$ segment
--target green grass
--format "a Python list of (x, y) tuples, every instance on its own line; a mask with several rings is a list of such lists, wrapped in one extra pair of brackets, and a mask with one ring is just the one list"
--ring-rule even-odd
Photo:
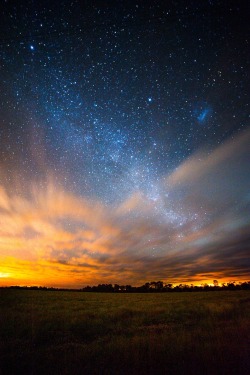
[(0, 292), (0, 374), (64, 374), (191, 374), (221, 374), (250, 375), (250, 295), (248, 291), (195, 293), (121, 294), (33, 291), (29, 290), (2, 290)]

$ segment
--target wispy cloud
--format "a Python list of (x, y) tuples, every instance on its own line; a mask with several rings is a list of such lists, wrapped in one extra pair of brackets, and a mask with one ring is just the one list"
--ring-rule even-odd
[(248, 150), (250, 142), (249, 130), (211, 152), (199, 152), (186, 161), (170, 175), (165, 177), (157, 188), (157, 199), (153, 200), (142, 191), (137, 191), (117, 206), (113, 205), (108, 206), (97, 200), (91, 200), (62, 190), (50, 180), (43, 189), (39, 184), (30, 185), (29, 190), (18, 194), (10, 193), (7, 186), (0, 186), (0, 251), (1, 273), (9, 276), (0, 279), (2, 283), (38, 284), (79, 287), (83, 285), (102, 282), (137, 283), (156, 278), (172, 281), (195, 281), (213, 278), (238, 278), (247, 279), (250, 273), (249, 250), (250, 196), (249, 192), (250, 180)]

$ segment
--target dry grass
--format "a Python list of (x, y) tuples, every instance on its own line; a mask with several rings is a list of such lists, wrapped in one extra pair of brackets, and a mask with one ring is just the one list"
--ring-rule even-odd
[(64, 374), (193, 374), (221, 374), (250, 375), (250, 303), (249, 292), (245, 291), (229, 292), (145, 294), (114, 294), (12, 290), (0, 290), (0, 374)]

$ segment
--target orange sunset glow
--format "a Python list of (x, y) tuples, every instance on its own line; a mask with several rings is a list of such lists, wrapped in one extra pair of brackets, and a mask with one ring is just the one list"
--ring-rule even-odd
[[(250, 139), (250, 133), (248, 132), (216, 149), (208, 156), (197, 153), (178, 167), (174, 172), (161, 180), (161, 195), (156, 199), (151, 199), (142, 191), (138, 190), (120, 204), (107, 205), (97, 200), (75, 194), (57, 187), (52, 177), (48, 178), (44, 188), (32, 182), (27, 191), (16, 192), (1, 185), (0, 192), (0, 265), (0, 286), (21, 285), (36, 285), (77, 288), (104, 282), (138, 285), (148, 280), (159, 279), (175, 283), (184, 282), (199, 284), (217, 279), (221, 282), (233, 280), (244, 281), (248, 276), (248, 270), (244, 263), (248, 257), (245, 241), (248, 231), (248, 217), (245, 213), (244, 200), (235, 210), (233, 206), (236, 198), (243, 200), (246, 188), (238, 185), (238, 175), (244, 173), (245, 163), (245, 155)], [(230, 180), (230, 185), (225, 184), (225, 180)]]
[(249, 84), (249, 23), (244, 6), (232, 1), (229, 6), (226, 1), (188, 2), (184, 6), (176, 1), (116, 1), (111, 3), (103, 1), (28, 1), (6, 0), (0, 3), (0, 286), (45, 286), (77, 289), (103, 283), (139, 286), (157, 280), (175, 284), (195, 284), (219, 282), (246, 281), (250, 278), (249, 245), (250, 241)]
[(0, 0), (0, 375), (222, 375), (250, 375), (250, 309), (250, 111), (249, 81), (250, 63), (249, 44), (250, 38), (249, 1), (207, 1), (135, 0), (98, 1), (60, 0)]

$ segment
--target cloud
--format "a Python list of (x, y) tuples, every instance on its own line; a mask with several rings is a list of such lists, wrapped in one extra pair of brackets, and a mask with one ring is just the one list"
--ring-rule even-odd
[(203, 177), (210, 178), (220, 170), (220, 174), (215, 176), (222, 181), (225, 177), (225, 183), (230, 174), (234, 179), (238, 176), (244, 177), (245, 173), (248, 172), (248, 158), (250, 135), (250, 130), (243, 132), (237, 137), (226, 142), (210, 153), (203, 151), (198, 152), (176, 169), (176, 171), (169, 176), (167, 180), (167, 185), (170, 185), (172, 188), (177, 185), (185, 185), (189, 183), (194, 184), (197, 182), (202, 183)]
[(210, 278), (248, 278), (250, 267), (249, 260), (249, 224), (250, 220), (249, 199), (250, 176), (248, 158), (248, 147), (250, 139), (249, 130), (209, 153), (198, 153), (185, 162), (157, 185), (157, 199), (152, 200), (145, 191), (137, 191), (118, 205), (106, 205), (99, 201), (76, 195), (60, 188), (50, 179), (45, 188), (38, 184), (31, 184), (28, 191), (17, 194), (11, 193), (5, 186), (0, 186), (0, 259), (2, 266), (1, 272), (11, 276), (0, 279), (5, 283), (40, 284), (59, 286), (79, 286), (101, 282), (138, 283), (154, 279), (190, 282)]

